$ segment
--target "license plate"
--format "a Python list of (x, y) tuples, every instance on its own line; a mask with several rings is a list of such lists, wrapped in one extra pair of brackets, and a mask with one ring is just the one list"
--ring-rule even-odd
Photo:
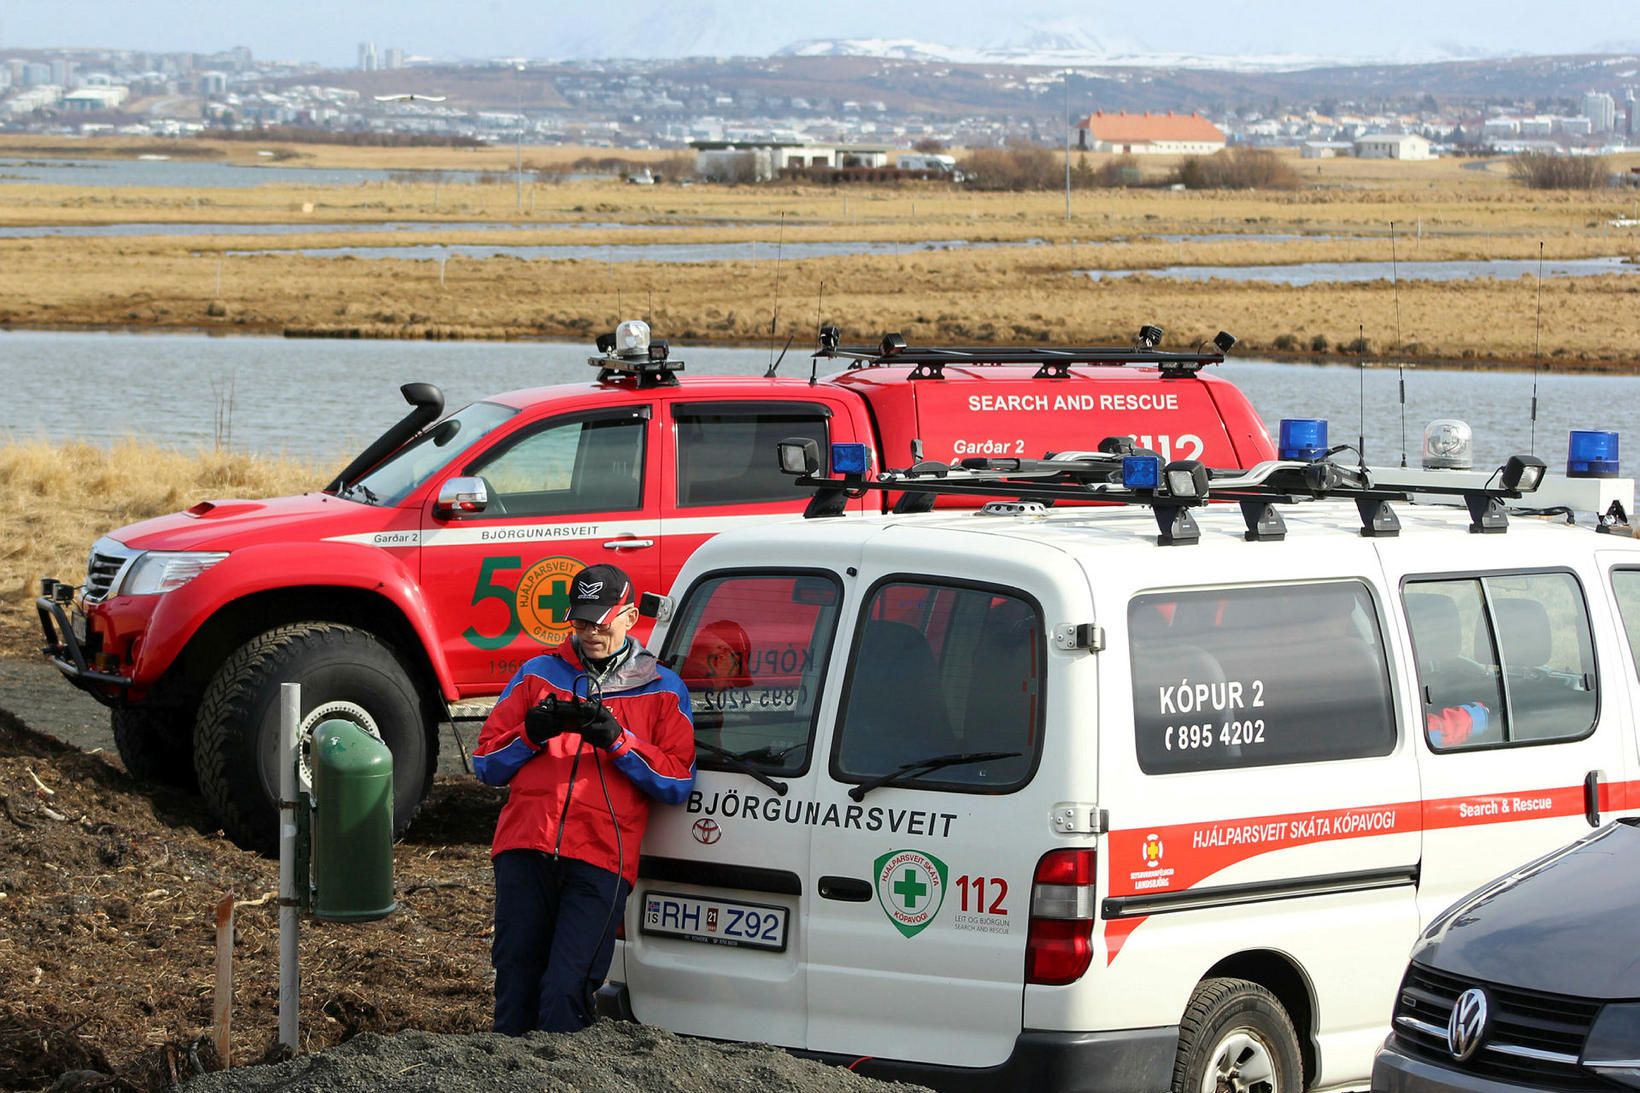
[(786, 948), (788, 908), (651, 891), (645, 894), (640, 928), (644, 934), (668, 936), (704, 943), (782, 951)]

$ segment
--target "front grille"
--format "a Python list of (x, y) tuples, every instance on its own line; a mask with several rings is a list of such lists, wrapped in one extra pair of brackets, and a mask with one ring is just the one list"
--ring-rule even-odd
[[(1393, 1030), (1399, 1046), (1409, 1054), (1450, 1069), (1493, 1079), (1574, 1093), (1618, 1088), (1576, 1063), (1601, 1003), (1578, 998), (1518, 989), (1453, 976), (1413, 963), (1409, 968), (1397, 997)], [(1483, 1045), (1466, 1061), (1455, 1060), (1448, 1050), (1445, 1029), (1458, 996), (1475, 985), (1486, 990), (1490, 1018)], [(1518, 1052), (1542, 1053), (1530, 1058)]]
[(134, 557), (136, 552), (129, 550), (115, 540), (105, 538), (100, 540), (93, 546), (90, 556), (83, 598), (84, 604), (96, 604), (107, 598), (129, 561)]

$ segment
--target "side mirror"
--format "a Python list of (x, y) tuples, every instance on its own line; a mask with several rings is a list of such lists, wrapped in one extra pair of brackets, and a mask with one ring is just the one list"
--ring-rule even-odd
[(484, 478), (473, 476), (457, 476), (449, 479), (442, 484), (434, 507), (436, 515), (442, 518), (454, 518), (481, 513), (488, 507), (488, 489)]
[(670, 596), (658, 593), (646, 592), (641, 595), (638, 607), (640, 617), (655, 618), (659, 622), (667, 622), (672, 616), (674, 604)]

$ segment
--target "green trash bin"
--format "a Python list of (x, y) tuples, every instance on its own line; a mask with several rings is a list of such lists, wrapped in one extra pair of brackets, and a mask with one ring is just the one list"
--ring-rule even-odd
[(310, 757), (313, 787), (312, 842), (313, 914), (318, 918), (337, 921), (360, 922), (383, 918), (396, 908), (393, 889), (393, 766), (390, 748), (349, 721), (334, 719), (320, 723), (313, 732)]

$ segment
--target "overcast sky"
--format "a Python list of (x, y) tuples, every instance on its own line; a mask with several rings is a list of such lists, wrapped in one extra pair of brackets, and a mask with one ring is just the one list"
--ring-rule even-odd
[(1633, 0), (1584, 0), (1572, 6), (1544, 0), (1169, 0), (1165, 3), (1112, 0), (674, 0), (345, 0), (339, 3), (291, 3), (274, 0), (0, 0), (0, 55), (7, 48), (96, 47), (212, 52), (244, 44), (259, 58), (314, 61), (337, 67), (353, 66), (360, 41), (440, 60), (511, 56), (547, 58), (766, 54), (806, 38), (907, 38), (950, 46), (975, 48), (1023, 45), (1040, 32), (1072, 36), (1108, 52), (1417, 60), (1502, 54), (1640, 51), (1640, 4)]

